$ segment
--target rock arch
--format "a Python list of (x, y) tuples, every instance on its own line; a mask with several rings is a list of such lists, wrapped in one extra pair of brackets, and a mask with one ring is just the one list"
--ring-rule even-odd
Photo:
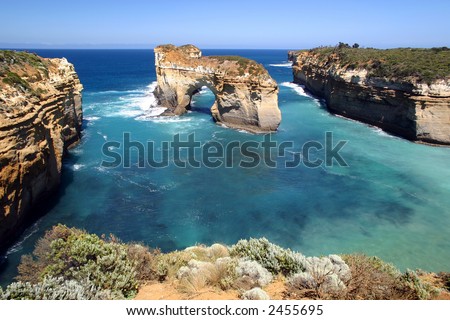
[(271, 132), (277, 129), (281, 120), (281, 113), (278, 107), (278, 86), (263, 66), (251, 60), (235, 56), (214, 56), (202, 57), (201, 51), (193, 45), (187, 45), (179, 47), (171, 45), (163, 45), (155, 48), (155, 61), (157, 80), (158, 84), (154, 92), (159, 106), (167, 108), (163, 115), (181, 115), (189, 108), (193, 94), (203, 86), (208, 87), (215, 96), (215, 101), (211, 109), (211, 114), (216, 121), (233, 128), (243, 129), (255, 132)]

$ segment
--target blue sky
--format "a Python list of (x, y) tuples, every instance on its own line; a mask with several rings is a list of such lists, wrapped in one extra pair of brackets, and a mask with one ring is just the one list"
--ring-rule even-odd
[(33, 48), (150, 48), (163, 43), (185, 44), (191, 43), (203, 48), (279, 48), (286, 49), (307, 48), (320, 45), (333, 45), (340, 41), (375, 47), (417, 47), (450, 46), (450, 0), (410, 1), (381, 0), (377, 1), (303, 1), (299, 0), (279, 1), (237, 1), (233, 0), (225, 1), (172, 1), (168, 0), (106, 1), (83, 0), (71, 1), (22, 0), (18, 1), (2, 1), (0, 5), (0, 47)]

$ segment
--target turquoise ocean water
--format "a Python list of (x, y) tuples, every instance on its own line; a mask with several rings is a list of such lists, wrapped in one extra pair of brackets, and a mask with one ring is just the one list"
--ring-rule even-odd
[[(279, 168), (269, 168), (262, 164), (255, 168), (179, 168), (173, 164), (166, 168), (139, 168), (145, 159), (132, 152), (131, 168), (103, 168), (100, 163), (108, 158), (102, 155), (102, 146), (106, 141), (121, 140), (123, 132), (130, 132), (132, 140), (161, 142), (170, 141), (178, 132), (184, 140), (189, 133), (195, 133), (196, 138), (203, 143), (214, 141), (224, 144), (231, 141), (262, 141), (263, 137), (220, 127), (211, 120), (209, 109), (213, 102), (213, 93), (204, 90), (197, 95), (191, 112), (176, 118), (148, 118), (148, 109), (153, 100), (151, 93), (155, 79), (153, 52), (149, 50), (36, 50), (41, 56), (52, 57), (65, 56), (74, 64), (84, 86), (83, 106), (85, 119), (82, 142), (71, 151), (64, 161), (61, 190), (45, 210), (45, 215), (31, 224), (18, 241), (6, 252), (0, 266), (0, 285), (12, 282), (21, 255), (31, 252), (37, 239), (54, 224), (62, 223), (99, 234), (113, 233), (125, 241), (138, 241), (165, 251), (179, 249), (198, 243), (210, 244), (216, 242), (231, 244), (242, 238), (263, 236), (280, 245), (293, 248), (307, 255), (360, 252), (378, 256), (402, 268), (420, 268), (433, 271), (450, 270), (450, 149), (416, 144), (387, 134), (377, 128), (331, 115), (320, 101), (306, 94), (302, 88), (292, 83), (292, 72), (284, 50), (204, 50), (204, 54), (241, 55), (261, 62), (279, 84), (279, 104), (283, 119), (278, 132), (272, 135), (274, 142), (293, 141), (295, 153), (308, 140), (324, 143), (325, 132), (332, 131), (334, 140), (348, 141), (340, 153), (349, 166), (283, 168), (285, 157), (271, 154)], [(311, 155), (323, 158), (323, 153), (317, 151)], [(241, 160), (239, 154), (235, 154), (235, 161)]]

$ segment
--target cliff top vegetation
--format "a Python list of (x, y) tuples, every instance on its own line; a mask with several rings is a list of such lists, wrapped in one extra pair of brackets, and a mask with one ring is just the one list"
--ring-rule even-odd
[(124, 243), (114, 237), (97, 236), (78, 229), (57, 225), (50, 230), (37, 243), (33, 254), (23, 256), (17, 280), (0, 292), (0, 299), (118, 299), (131, 298), (141, 290), (152, 293), (155, 288), (163, 288), (164, 293), (176, 293), (179, 299), (195, 299), (205, 293), (225, 294), (226, 298), (258, 299), (432, 299), (444, 295), (448, 297), (449, 274), (433, 274), (421, 272), (407, 271), (403, 273), (391, 265), (377, 258), (356, 254), (307, 257), (298, 252), (275, 245), (264, 238), (242, 240), (231, 246), (216, 244), (209, 246), (198, 245), (184, 250), (165, 253), (134, 243)]
[(38, 90), (34, 91), (30, 83), (49, 77), (49, 61), (41, 58), (35, 54), (23, 51), (4, 50), (0, 50), (0, 87), (6, 85), (10, 86), (25, 92), (30, 92), (35, 95), (39, 95), (42, 93)]
[(356, 44), (352, 46), (340, 42), (338, 46), (332, 47), (320, 47), (308, 50), (297, 51), (297, 53), (308, 51), (319, 56), (322, 61), (327, 61), (331, 63), (336, 61), (350, 69), (368, 69), (368, 76), (385, 78), (389, 80), (415, 79), (416, 81), (430, 83), (437, 80), (450, 78), (450, 49), (446, 47), (432, 48), (403, 48), (387, 49), (361, 48)]
[(243, 76), (242, 75), (247, 72), (248, 73), (252, 75), (256, 75), (265, 74), (266, 72), (265, 68), (260, 64), (253, 60), (239, 56), (207, 56), (206, 59), (210, 59), (218, 61), (221, 64), (227, 61), (232, 61), (236, 62), (238, 69), (239, 75)]
[[(164, 52), (169, 61), (175, 61), (185, 65), (190, 65), (194, 66), (202, 65), (206, 67), (220, 69), (228, 73), (235, 74), (241, 76), (247, 75), (254, 76), (269, 75), (264, 67), (264, 66), (253, 60), (239, 56), (205, 56), (201, 57), (201, 51), (195, 46), (190, 44), (177, 47), (171, 44), (167, 44), (165, 45), (160, 45), (155, 48), (155, 51), (160, 52)], [(191, 54), (199, 54), (193, 58)]]

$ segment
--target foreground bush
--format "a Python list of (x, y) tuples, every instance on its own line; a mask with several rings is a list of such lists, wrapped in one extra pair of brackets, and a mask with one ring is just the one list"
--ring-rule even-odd
[(356, 255), (345, 255), (344, 259), (350, 268), (352, 275), (351, 279), (347, 283), (347, 289), (344, 295), (338, 298), (345, 299), (354, 299), (377, 300), (381, 299), (385, 300), (428, 299), (435, 297), (438, 292), (435, 288), (419, 279), (415, 273), (407, 271), (404, 275), (392, 265), (387, 263), (376, 257), (370, 257), (358, 254)]
[(327, 257), (310, 257), (306, 259), (305, 268), (304, 272), (298, 273), (289, 278), (287, 286), (299, 296), (323, 299), (328, 298), (339, 298), (346, 289), (346, 283), (352, 278), (350, 269), (346, 263), (338, 255), (331, 255)]
[(218, 289), (225, 290), (230, 289), (233, 285), (237, 277), (236, 270), (236, 261), (229, 257), (222, 257), (224, 258), (219, 258), (213, 262), (194, 260), (189, 261), (187, 265), (180, 268), (177, 274), (177, 277), (180, 281), (180, 289), (187, 293), (193, 293), (198, 292), (206, 286), (220, 288)]
[(271, 243), (265, 238), (258, 239), (241, 240), (235, 245), (231, 247), (229, 255), (256, 261), (262, 266), (275, 275), (279, 274), (288, 275), (300, 272), (305, 270), (306, 259), (302, 254), (286, 249), (281, 248), (281, 247)]
[(39, 241), (33, 256), (28, 256), (24, 258), (19, 268), (19, 279), (36, 284), (47, 278), (61, 278), (65, 280), (88, 281), (99, 290), (107, 290), (125, 297), (132, 297), (138, 289), (137, 274), (135, 269), (136, 263), (129, 259), (126, 245), (116, 242), (108, 242), (95, 235), (87, 233), (77, 229), (72, 229), (62, 225), (57, 225), (51, 230)]
[(11, 284), (3, 290), (0, 287), (0, 299), (122, 299), (134, 297), (139, 285), (151, 281), (160, 281), (189, 297), (194, 297), (204, 292), (230, 290), (244, 299), (269, 299), (268, 295), (260, 288), (267, 290), (274, 298), (298, 299), (433, 299), (439, 294), (450, 295), (446, 289), (449, 285), (450, 277), (448, 273), (434, 274), (409, 271), (402, 273), (393, 266), (377, 258), (360, 255), (331, 255), (324, 257), (305, 257), (299, 253), (272, 244), (266, 238), (242, 240), (230, 248), (217, 244), (208, 247), (202, 245), (168, 253), (162, 253), (139, 244), (123, 244), (111, 235), (109, 239), (57, 224), (38, 241), (32, 255), (24, 256), (19, 267), (18, 281)]
[(268, 285), (274, 279), (271, 273), (257, 262), (256, 261), (246, 260), (241, 259), (238, 264), (236, 268), (236, 272), (241, 282), (245, 282), (249, 283), (251, 287), (263, 287)]
[(65, 280), (62, 278), (55, 278), (49, 277), (36, 284), (33, 284), (29, 282), (15, 282), (9, 285), (4, 292), (0, 290), (0, 298), (7, 300), (91, 300), (101, 300), (122, 299), (125, 297), (122, 294), (108, 290), (102, 290), (97, 287), (89, 280), (84, 280), (79, 282), (74, 280)]

